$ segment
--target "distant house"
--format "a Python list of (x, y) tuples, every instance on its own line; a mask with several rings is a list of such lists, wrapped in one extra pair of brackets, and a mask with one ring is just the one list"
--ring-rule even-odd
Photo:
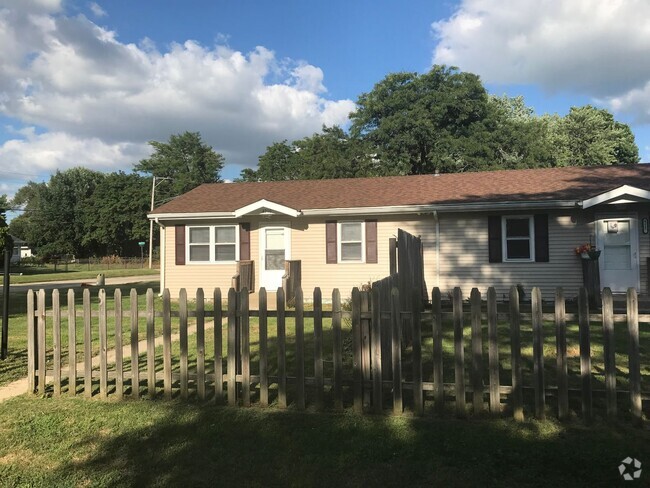
[(425, 279), (429, 287), (438, 286), (444, 292), (460, 285), (467, 294), (474, 285), (482, 291), (493, 285), (501, 297), (511, 285), (540, 286), (545, 297), (552, 297), (556, 286), (564, 286), (569, 297), (583, 284), (582, 263), (574, 248), (590, 242), (603, 252), (598, 260), (602, 285), (620, 292), (629, 287), (648, 293), (650, 165), (577, 167), (395, 177), (251, 183), (205, 184), (155, 209), (149, 216), (161, 226), (161, 285), (176, 294), (182, 286), (192, 295), (198, 286), (210, 291), (213, 287), (229, 288), (239, 260), (253, 260), (256, 286), (274, 290), (281, 285), (285, 259), (302, 261), (302, 284), (307, 293), (319, 285), (325, 295), (337, 286), (345, 297), (351, 288), (384, 277), (389, 273), (388, 240), (401, 228), (423, 238)]
[(18, 238), (12, 235), (13, 243), (14, 243), (13, 252), (11, 258), (11, 264), (19, 264), (22, 258), (31, 257), (32, 253), (31, 249), (24, 240)]

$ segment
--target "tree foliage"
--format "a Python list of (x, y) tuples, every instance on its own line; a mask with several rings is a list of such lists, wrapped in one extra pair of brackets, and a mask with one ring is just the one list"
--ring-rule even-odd
[(221, 181), (220, 173), (224, 165), (224, 157), (216, 152), (208, 145), (203, 143), (199, 132), (184, 132), (183, 134), (171, 135), (168, 142), (151, 141), (149, 144), (155, 149), (150, 157), (142, 160), (133, 167), (136, 171), (149, 174), (153, 176), (170, 178), (169, 182), (160, 186), (159, 191), (161, 198), (168, 199), (184, 193), (203, 183), (212, 183)]
[(9, 207), (8, 201), (6, 195), (0, 195), (0, 250), (11, 249), (13, 248), (13, 240), (9, 234), (9, 230), (6, 221), (6, 212)]

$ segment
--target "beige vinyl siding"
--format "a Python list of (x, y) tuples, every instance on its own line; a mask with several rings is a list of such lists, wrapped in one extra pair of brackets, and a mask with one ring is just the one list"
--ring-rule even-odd
[[(531, 287), (539, 286), (545, 299), (553, 298), (556, 286), (563, 286), (567, 297), (575, 296), (582, 285), (582, 271), (580, 259), (575, 256), (574, 250), (576, 246), (589, 240), (589, 235), (593, 232), (591, 224), (573, 214), (575, 223), (570, 212), (547, 212), (549, 219), (549, 263), (529, 262), (512, 262), (490, 263), (488, 253), (488, 215), (499, 215), (491, 213), (459, 214), (440, 214), (441, 266), (441, 290), (443, 294), (457, 286), (461, 287), (465, 296), (469, 296), (472, 287), (476, 287), (484, 294), (489, 286), (495, 286), (498, 298), (507, 297), (510, 286), (519, 284), (523, 285), (529, 295)], [(532, 212), (514, 212), (507, 215), (532, 215)]]

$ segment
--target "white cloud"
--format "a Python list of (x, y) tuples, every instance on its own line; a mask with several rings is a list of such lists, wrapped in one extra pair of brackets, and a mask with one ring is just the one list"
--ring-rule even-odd
[(190, 40), (160, 50), (150, 39), (144, 38), (139, 45), (120, 42), (116, 33), (97, 25), (84, 16), (70, 17), (60, 13), (60, 1), (33, 0), (26, 4), (0, 0), (0, 110), (1, 114), (45, 130), (39, 135), (32, 133), (5, 142), (0, 148), (0, 168), (18, 164), (45, 171), (83, 164), (95, 168), (125, 168), (142, 158), (148, 140), (167, 140), (169, 135), (187, 130), (201, 132), (205, 141), (227, 157), (227, 163), (253, 166), (267, 145), (277, 140), (298, 138), (320, 130), (322, 124), (344, 124), (355, 105), (349, 100), (329, 100), (323, 96), (326, 91), (322, 69), (303, 62), (276, 58), (274, 51), (261, 46), (246, 54), (221, 44), (209, 47)]
[(90, 2), (89, 7), (91, 11), (95, 17), (99, 18), (107, 16), (107, 12), (99, 5), (95, 2)]
[[(439, 41), (433, 56), (433, 62), (459, 66), (462, 70), (478, 73), (486, 82), (536, 84), (551, 92), (570, 90), (608, 102), (611, 108), (634, 113), (643, 120), (650, 121), (650, 91), (647, 87), (650, 77), (650, 64), (646, 61), (650, 46), (650, 30), (646, 21), (650, 16), (650, 2), (643, 0), (463, 0), (451, 18), (433, 24), (432, 28)], [(635, 99), (637, 105), (633, 106), (627, 99)]]

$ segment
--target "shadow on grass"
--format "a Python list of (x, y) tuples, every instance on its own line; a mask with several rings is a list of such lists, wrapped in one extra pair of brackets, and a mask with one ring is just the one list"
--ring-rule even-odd
[[(94, 432), (80, 437), (72, 449), (90, 454), (83, 459), (65, 463), (54, 476), (59, 480), (71, 475), (105, 486), (470, 486), (616, 486), (621, 480), (616, 467), (627, 455), (650, 462), (650, 437), (646, 431), (618, 428), (567, 426), (550, 421), (517, 424), (509, 420), (464, 421), (341, 415), (302, 414), (259, 408), (239, 409), (172, 402), (128, 402), (124, 404), (97, 404), (97, 410), (105, 410), (108, 417), (116, 417), (115, 409), (126, 415), (124, 422), (143, 423), (117, 435), (99, 436)], [(100, 429), (104, 421), (98, 420), (95, 428)], [(149, 419), (136, 417), (149, 414)]]

